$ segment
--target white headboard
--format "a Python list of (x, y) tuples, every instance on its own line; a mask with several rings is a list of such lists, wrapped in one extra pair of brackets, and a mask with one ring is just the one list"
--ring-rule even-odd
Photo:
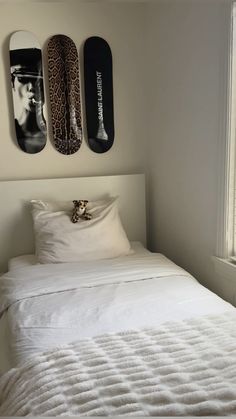
[(119, 196), (119, 205), (122, 222), (130, 240), (136, 240), (141, 241), (145, 246), (146, 242), (146, 216), (145, 193), (145, 180), (144, 175), (140, 174), (134, 175), (124, 175), (74, 178), (52, 179), (32, 180), (4, 181), (0, 182), (0, 197), (1, 201), (0, 208), (0, 272), (6, 271), (9, 258), (23, 254), (34, 253), (34, 241), (32, 223), (29, 200), (33, 199), (52, 200), (65, 200), (82, 199), (95, 200), (106, 195)]

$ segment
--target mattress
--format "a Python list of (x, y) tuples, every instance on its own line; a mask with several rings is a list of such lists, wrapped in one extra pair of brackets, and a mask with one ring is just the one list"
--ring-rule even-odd
[(209, 315), (216, 315), (236, 309), (202, 286), (188, 273), (160, 254), (154, 254), (139, 246), (132, 255), (114, 259), (91, 262), (48, 265), (30, 264), (18, 269), (12, 269), (0, 279), (0, 311), (2, 315), (0, 324), (1, 336), (1, 342), (5, 342), (1, 372), (13, 367), (22, 365), (28, 360), (43, 352), (50, 350), (57, 346), (70, 343), (77, 339), (84, 339), (107, 333), (119, 333), (127, 330), (157, 327), (167, 321), (181, 320)]

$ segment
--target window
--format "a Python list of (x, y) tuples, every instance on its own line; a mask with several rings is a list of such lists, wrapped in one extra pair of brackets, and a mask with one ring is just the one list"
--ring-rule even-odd
[(228, 119), (227, 123), (228, 127), (227, 132), (226, 159), (226, 171), (225, 175), (226, 179), (225, 185), (226, 189), (225, 196), (225, 223), (226, 227), (225, 248), (223, 253), (223, 257), (236, 261), (236, 1), (233, 6), (230, 49), (229, 66), (229, 70), (228, 105)]
[(225, 102), (227, 103), (223, 125), (223, 137), (225, 141), (222, 147), (222, 156), (224, 156), (224, 163), (221, 162), (221, 192), (219, 198), (219, 214), (218, 233), (217, 256), (228, 263), (230, 262), (235, 263), (234, 270), (235, 280), (236, 278), (236, 2), (235, 2), (232, 9), (231, 26), (229, 33), (228, 66), (227, 73), (225, 75), (225, 79), (227, 83), (225, 91), (227, 96)]

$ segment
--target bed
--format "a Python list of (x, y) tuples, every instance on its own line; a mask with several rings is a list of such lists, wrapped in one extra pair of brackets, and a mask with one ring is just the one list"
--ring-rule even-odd
[[(8, 246), (2, 261), (2, 269), (8, 270), (0, 279), (0, 372), (0, 416), (58, 416), (62, 415), (97, 416), (131, 415), (138, 416), (223, 416), (236, 414), (236, 315), (233, 307), (198, 283), (190, 274), (161, 254), (153, 253), (146, 249), (145, 196), (145, 180), (143, 175), (128, 175), (90, 178), (8, 182), (0, 184), (1, 196), (5, 196), (2, 215), (6, 220), (1, 237), (5, 244), (9, 244), (9, 232), (19, 219), (23, 219), (15, 233), (17, 238), (13, 247)], [(81, 196), (99, 202), (99, 211), (116, 206), (130, 244), (123, 253), (109, 257), (87, 258), (87, 249), (78, 262), (63, 260), (58, 246), (56, 256), (60, 253), (60, 261), (47, 259), (50, 249), (43, 255), (37, 250), (35, 257), (34, 237), (28, 203), (31, 199), (38, 200), (61, 200), (62, 196), (68, 201)], [(48, 211), (50, 216), (56, 213), (64, 217), (64, 210)], [(91, 207), (95, 224), (97, 206)], [(63, 229), (63, 218), (59, 218), (59, 224), (65, 237), (66, 233)], [(116, 201), (110, 201), (109, 195), (120, 196)], [(37, 217), (48, 213), (37, 209)], [(99, 242), (106, 241), (105, 232)], [(25, 234), (18, 234), (23, 225)], [(107, 229), (114, 234), (113, 227)]]

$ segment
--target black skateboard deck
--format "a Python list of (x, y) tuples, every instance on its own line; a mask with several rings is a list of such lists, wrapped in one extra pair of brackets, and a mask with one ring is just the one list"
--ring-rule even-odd
[(69, 155), (78, 151), (81, 145), (82, 139), (81, 111), (80, 92), (80, 87), (79, 64), (77, 49), (74, 43), (69, 37), (60, 34), (51, 37), (48, 43), (48, 66), (49, 88), (52, 128), (55, 147), (58, 151), (64, 154)]
[(44, 104), (44, 89), (43, 80), (42, 57), (40, 45), (35, 37), (32, 33), (25, 31), (18, 31), (13, 33), (10, 39), (10, 65), (12, 92), (14, 113), (15, 129), (17, 141), (21, 149), (27, 153), (33, 154), (39, 152), (45, 147), (46, 141), (46, 124), (43, 112)]
[(112, 147), (114, 140), (114, 122), (113, 99), (112, 55), (110, 48), (107, 42), (102, 38), (94, 36), (87, 39), (84, 45), (84, 77), (85, 99), (87, 137), (89, 146), (94, 152), (101, 153), (107, 152)]

